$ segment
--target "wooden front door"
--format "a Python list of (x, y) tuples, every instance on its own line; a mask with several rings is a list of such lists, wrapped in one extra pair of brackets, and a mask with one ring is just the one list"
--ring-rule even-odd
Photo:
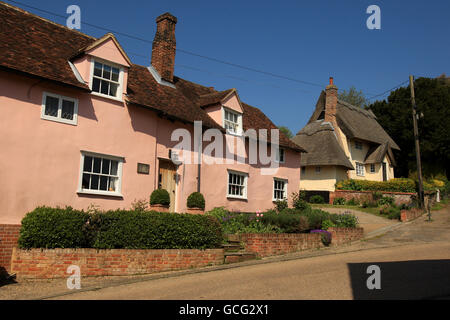
[(382, 169), (383, 181), (387, 181), (387, 171), (386, 164), (384, 161), (382, 164)]
[(159, 187), (168, 191), (170, 196), (170, 213), (175, 211), (176, 187), (177, 178), (176, 171), (176, 166), (170, 161), (160, 160), (159, 165)]

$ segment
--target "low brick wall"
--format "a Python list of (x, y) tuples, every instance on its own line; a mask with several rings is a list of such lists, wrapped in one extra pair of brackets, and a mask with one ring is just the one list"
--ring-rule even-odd
[(21, 225), (12, 225), (0, 224), (0, 275), (4, 273), (10, 273), (11, 260), (13, 248), (17, 247), (17, 243), (19, 236), (20, 229)]
[(363, 238), (364, 229), (362, 228), (338, 228), (332, 227), (327, 230), (331, 233), (332, 237), (332, 241), (331, 246), (335, 246), (354, 241), (359, 240)]
[(106, 249), (102, 250), (92, 249), (35, 249), (25, 250), (14, 248), (11, 266), (11, 272), (16, 273), (18, 278), (59, 278), (68, 277), (67, 268), (71, 265), (80, 266), (81, 276), (111, 276), (145, 274), (167, 271), (195, 268), (213, 265), (219, 265), (224, 263), (224, 249), (216, 249), (199, 250), (195, 249), (170, 249), (148, 250), (126, 249)]
[(413, 208), (410, 210), (401, 210), (401, 221), (404, 222), (410, 221), (415, 219), (422, 215), (424, 213), (423, 210), (417, 208)]
[[(343, 190), (337, 190), (330, 193), (329, 200), (329, 204), (333, 204), (334, 198), (343, 198), (347, 201), (353, 198), (357, 199), (361, 202), (364, 201), (373, 201), (373, 195), (374, 191), (365, 191)], [(385, 196), (389, 196), (394, 197), (395, 205), (410, 204), (412, 201), (412, 197), (416, 195), (416, 193), (389, 192), (380, 192)]]
[(260, 257), (279, 255), (310, 249), (323, 247), (321, 239), (321, 235), (317, 234), (266, 234), (261, 233), (257, 234), (241, 234), (241, 242), (244, 242), (245, 251), (255, 253)]

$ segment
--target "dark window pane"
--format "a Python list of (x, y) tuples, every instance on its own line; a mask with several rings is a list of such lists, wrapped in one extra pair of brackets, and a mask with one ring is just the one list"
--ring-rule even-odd
[(112, 75), (111, 80), (118, 82), (119, 80), (119, 69), (117, 68), (112, 68)]
[(110, 83), (110, 93), (109, 95), (114, 97), (118, 96), (117, 95), (118, 84)]
[(116, 191), (116, 187), (117, 179), (115, 178), (108, 178), (109, 180), (109, 191)]
[(107, 95), (108, 95), (109, 91), (109, 82), (107, 81), (102, 80), (101, 83), (101, 93)]
[(63, 100), (62, 105), (62, 112), (61, 116), (64, 120), (65, 119), (73, 120), (74, 110), (74, 106), (75, 106), (73, 101)]
[(100, 92), (100, 85), (101, 81), (97, 78), (94, 78), (93, 80), (92, 91), (96, 92)]
[(102, 64), (101, 64), (97, 62), (95, 62), (94, 67), (94, 75), (97, 76), (101, 77), (102, 75)]
[(108, 181), (108, 177), (104, 176), (101, 176), (100, 179), (100, 190), (107, 191), (108, 189), (107, 190)]
[(54, 116), (52, 117), (57, 117), (58, 113), (58, 109), (59, 99), (54, 97), (48, 96), (46, 98), (45, 115)]
[(91, 178), (91, 184), (90, 189), (93, 190), (98, 190), (99, 184), (99, 176), (97, 175), (92, 175)]
[(104, 174), (109, 174), (109, 170), (110, 164), (111, 161), (107, 159), (103, 159), (102, 172)]
[(94, 158), (93, 172), (96, 173), (100, 173), (101, 162), (101, 158)]
[(88, 172), (92, 172), (92, 159), (93, 161), (92, 157), (88, 156), (85, 156), (84, 159), (84, 166), (83, 171)]
[(106, 79), (110, 80), (111, 78), (111, 67), (107, 65), (104, 65), (103, 68), (103, 78)]
[(89, 189), (89, 187), (90, 175), (88, 174), (83, 174), (82, 185), (82, 189)]

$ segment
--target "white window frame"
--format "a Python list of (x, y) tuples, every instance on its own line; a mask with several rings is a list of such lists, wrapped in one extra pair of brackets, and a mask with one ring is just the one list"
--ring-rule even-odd
[[(227, 177), (226, 186), (227, 198), (238, 199), (247, 199), (248, 183), (248, 173), (231, 170), (227, 170)], [(243, 191), (244, 191), (242, 196), (230, 194), (229, 191), (229, 182), (230, 174), (232, 174), (240, 176), (244, 178)]]
[(370, 164), (370, 173), (376, 173), (376, 171), (375, 164)]
[[(91, 94), (102, 97), (118, 101), (123, 101), (123, 87), (124, 71), (124, 67), (120, 65), (106, 60), (100, 59), (96, 57), (91, 57), (91, 63), (90, 78), (89, 87), (91, 90)], [(92, 91), (93, 85), (94, 74), (94, 70), (95, 62), (101, 63), (101, 64), (110, 66), (111, 67), (118, 68), (119, 70), (119, 81), (118, 83), (119, 85), (117, 89), (117, 95), (116, 97), (101, 93)], [(114, 81), (105, 79), (105, 81), (114, 82)]]
[[(279, 163), (285, 163), (286, 155), (285, 149), (279, 147), (277, 150), (275, 161)], [(281, 154), (283, 155), (282, 160), (280, 160), (280, 156)]]
[(355, 163), (356, 165), (356, 175), (359, 176), (365, 176), (365, 165), (361, 163), (357, 162)]
[[(274, 178), (273, 181), (272, 200), (275, 201), (279, 200), (284, 201), (282, 200), (287, 200), (287, 194), (288, 180), (286, 179), (278, 178)], [(276, 191), (275, 187), (275, 183), (276, 181), (285, 183), (284, 184), (283, 186), (283, 190), (279, 189), (276, 190), (283, 191), (284, 193), (284, 197), (283, 199), (279, 199), (275, 198), (275, 191)]]
[[(121, 192), (122, 188), (122, 174), (124, 158), (122, 157), (115, 156), (98, 153), (87, 151), (81, 151), (80, 167), (79, 171), (79, 180), (77, 193), (81, 194), (100, 195), (120, 197), (124, 197)], [(84, 165), (84, 160), (86, 156), (116, 161), (118, 162), (117, 175), (118, 179), (117, 190), (115, 191), (93, 190), (89, 189), (83, 189), (82, 185), (83, 181)], [(102, 173), (97, 175), (103, 175)], [(102, 171), (102, 169), (99, 170)]]
[(320, 166), (316, 166), (315, 168), (315, 172), (316, 174), (320, 174), (321, 172), (321, 167)]
[(363, 150), (363, 143), (359, 141), (355, 141), (355, 149), (362, 150)]
[(225, 128), (225, 122), (227, 121), (231, 122), (230, 121), (225, 119), (226, 112), (228, 112), (232, 114), (237, 115), (237, 130), (236, 132), (230, 131), (227, 128), (226, 131), (227, 133), (233, 135), (242, 135), (243, 130), (242, 121), (242, 114), (231, 109), (224, 107), (222, 107), (222, 117), (223, 121), (222, 122), (223, 128)]
[[(68, 124), (77, 125), (78, 117), (78, 99), (72, 98), (57, 94), (47, 92), (43, 92), (42, 104), (41, 113), (41, 119), (53, 121)], [(51, 97), (55, 98), (59, 100), (58, 105), (58, 113), (56, 117), (45, 114), (46, 104), (46, 97)], [(74, 103), (74, 111), (72, 120), (62, 118), (62, 106), (63, 100), (70, 101)]]

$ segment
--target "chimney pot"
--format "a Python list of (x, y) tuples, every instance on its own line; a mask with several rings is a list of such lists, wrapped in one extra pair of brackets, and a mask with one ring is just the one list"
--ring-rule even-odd
[(333, 77), (330, 77), (329, 80), (329, 84), (332, 85), (333, 85)]

